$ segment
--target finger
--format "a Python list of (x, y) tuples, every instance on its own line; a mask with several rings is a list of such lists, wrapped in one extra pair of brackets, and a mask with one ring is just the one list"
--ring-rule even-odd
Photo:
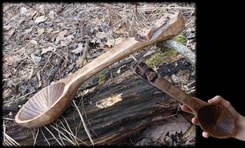
[(191, 118), (193, 119), (191, 120), (193, 124), (198, 125), (199, 125), (199, 121), (198, 118), (194, 117), (195, 118)]
[(192, 110), (185, 105), (182, 105), (180, 106), (182, 111), (190, 113), (192, 113)]
[(209, 133), (204, 131), (203, 130), (202, 135), (205, 139), (206, 138), (210, 137)]
[(208, 103), (211, 104), (219, 104), (225, 100), (220, 96), (218, 95), (208, 100)]
[(209, 100), (208, 101), (209, 104), (220, 104), (226, 107), (226, 108), (230, 108), (231, 106), (230, 102), (222, 98), (222, 97), (218, 95)]
[(238, 118), (239, 114), (234, 108), (229, 101), (226, 100), (222, 97), (218, 95), (209, 100), (208, 101), (209, 104), (219, 104), (223, 106), (229, 110), (233, 116), (234, 118)]

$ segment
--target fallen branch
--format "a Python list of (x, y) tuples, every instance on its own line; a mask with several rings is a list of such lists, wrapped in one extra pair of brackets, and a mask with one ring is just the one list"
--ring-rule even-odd
[(166, 48), (170, 48), (174, 50), (175, 50), (182, 55), (190, 62), (193, 64), (191, 65), (195, 65), (196, 61), (196, 57), (194, 53), (189, 49), (185, 46), (180, 43), (177, 42), (173, 40), (165, 40), (167, 41), (163, 42), (163, 46), (168, 47)]

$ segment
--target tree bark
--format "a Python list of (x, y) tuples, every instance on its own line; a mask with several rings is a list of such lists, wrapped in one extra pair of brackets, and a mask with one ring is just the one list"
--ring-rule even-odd
[[(178, 109), (178, 102), (170, 98), (157, 89), (134, 75), (130, 70), (120, 76), (112, 79), (103, 84), (99, 84), (97, 88), (86, 94), (81, 97), (77, 97), (74, 99), (84, 119), (94, 144), (97, 145), (114, 144), (153, 123), (164, 119), (171, 115), (176, 114)], [(30, 129), (22, 127), (15, 123), (6, 123), (7, 130), (6, 133), (22, 146), (27, 145), (70, 145), (74, 144), (85, 145), (91, 145), (91, 141), (88, 136), (83, 127), (80, 116), (72, 103), (67, 110), (56, 122), (44, 127), (37, 129)], [(65, 120), (67, 121), (73, 134), (78, 138), (74, 143), (68, 141), (61, 138), (61, 132), (57, 132), (57, 130), (62, 131), (66, 137), (70, 136), (61, 129), (62, 123), (66, 124)], [(7, 121), (11, 122), (15, 121)]]
[[(74, 100), (78, 107), (81, 113), (89, 132), (90, 138), (88, 135), (83, 126), (81, 118), (73, 103), (67, 109), (60, 118), (53, 123), (44, 127), (36, 129), (30, 129), (22, 127), (11, 120), (4, 120), (5, 130), (6, 128), (5, 134), (6, 134), (22, 146), (35, 145), (111, 145), (120, 143), (122, 140), (156, 122), (161, 121), (178, 112), (179, 102), (171, 98), (156, 88), (139, 78), (129, 69), (132, 60), (131, 58), (118, 62), (89, 79), (80, 87)], [(172, 63), (163, 65), (159, 70), (160, 75), (170, 75), (181, 69), (191, 69), (191, 64), (181, 61), (181, 59)], [(5, 135), (4, 140), (8, 140)]]

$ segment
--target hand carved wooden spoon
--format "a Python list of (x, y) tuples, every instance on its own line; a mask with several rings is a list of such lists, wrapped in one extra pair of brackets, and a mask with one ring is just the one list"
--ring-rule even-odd
[(218, 138), (225, 138), (232, 137), (236, 134), (237, 130), (237, 125), (236, 125), (238, 118), (237, 114), (234, 113), (229, 111), (228, 109), (221, 105), (211, 105), (199, 99), (197, 99), (186, 94), (162, 77), (151, 68), (149, 66), (142, 62), (135, 62), (132, 66), (132, 70), (140, 77), (147, 82), (156, 87), (173, 98), (188, 106), (193, 112), (194, 116), (198, 118), (200, 123), (201, 128), (205, 131), (209, 132), (211, 136)]
[(185, 24), (183, 17), (181, 13), (177, 12), (172, 14), (167, 14), (157, 23), (155, 27), (149, 30), (142, 36), (132, 37), (128, 38), (124, 41), (111, 49), (97, 58), (66, 78), (54, 83), (44, 88), (37, 93), (24, 104), (15, 117), (15, 121), (19, 124), (26, 127), (31, 128), (35, 128), (44, 126), (51, 123), (59, 117), (65, 110), (76, 93), (77, 89), (79, 88), (82, 83), (92, 76), (115, 62), (120, 60), (125, 57), (142, 48), (157, 42), (169, 39), (175, 36), (180, 33), (183, 29)]

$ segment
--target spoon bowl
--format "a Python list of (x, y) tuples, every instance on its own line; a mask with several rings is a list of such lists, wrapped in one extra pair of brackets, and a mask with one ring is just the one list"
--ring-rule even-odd
[(52, 122), (56, 119), (56, 116), (61, 114), (64, 110), (67, 103), (64, 101), (70, 101), (66, 99), (60, 99), (63, 97), (61, 97), (64, 91), (65, 85), (64, 83), (60, 82), (59, 83), (55, 83), (48, 86), (44, 88), (27, 101), (19, 111), (15, 117), (15, 121), (19, 124), (26, 127), (33, 128), (34, 128), (46, 125)]
[(15, 122), (25, 127), (32, 128), (36, 128), (44, 126), (49, 124), (56, 120), (65, 110), (68, 106), (70, 102), (76, 94), (76, 90), (78, 89), (78, 85), (75, 86), (68, 83), (68, 79), (64, 79), (54, 83), (42, 89), (26, 102), (18, 112), (15, 117)]
[(175, 86), (173, 85), (161, 76), (150, 67), (144, 63), (142, 62), (136, 62), (132, 64), (132, 69), (137, 75), (148, 83), (149, 83), (162, 91), (178, 101), (186, 105), (191, 109), (194, 116), (198, 118), (199, 122), (200, 125), (203, 130), (209, 132), (210, 135), (217, 138), (226, 138), (231, 137), (235, 135), (237, 131), (237, 127), (236, 122), (238, 118), (235, 113), (230, 112), (228, 109), (221, 105), (211, 105), (199, 99), (190, 96), (185, 93), (181, 90)]
[(208, 105), (201, 108), (197, 111), (197, 117), (199, 121), (200, 125), (204, 131), (208, 131), (211, 136), (219, 138), (226, 138), (231, 137), (237, 132), (236, 127), (236, 119), (232, 114), (232, 113), (228, 111), (228, 109), (221, 105)]

